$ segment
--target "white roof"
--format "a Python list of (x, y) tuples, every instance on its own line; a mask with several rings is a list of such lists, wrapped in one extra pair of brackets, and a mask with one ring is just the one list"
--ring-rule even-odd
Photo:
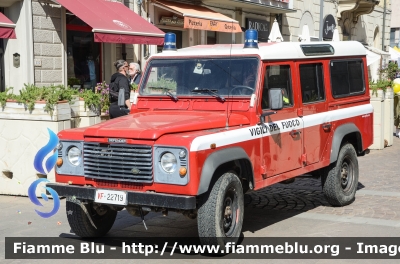
[[(227, 44), (205, 45), (201, 45), (180, 49), (176, 51), (166, 51), (154, 55), (151, 57), (192, 57), (217, 56), (256, 55), (260, 56), (262, 60), (266, 60), (309, 59), (317, 57), (330, 57), (353, 56), (366, 56), (366, 51), (363, 45), (357, 41), (351, 41), (329, 42), (325, 41), (323, 42), (290, 42), (268, 43), (259, 43), (259, 49), (243, 48), (245, 44)], [(330, 44), (334, 49), (334, 55), (305, 56), (300, 46), (302, 45), (313, 46), (313, 45), (317, 46), (322, 44)]]

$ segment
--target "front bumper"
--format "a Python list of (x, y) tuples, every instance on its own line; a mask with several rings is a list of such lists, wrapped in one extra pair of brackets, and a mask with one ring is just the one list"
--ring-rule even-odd
[[(196, 197), (194, 196), (175, 195), (147, 192), (137, 192), (127, 191), (127, 195), (128, 205), (136, 205), (156, 207), (178, 209), (187, 210), (196, 209)], [(103, 188), (98, 188), (83, 186), (70, 185), (58, 183), (49, 183), (45, 185), (53, 189), (57, 192), (59, 196), (73, 196), (77, 199), (88, 200), (94, 200), (95, 194), (96, 189), (105, 189)]]

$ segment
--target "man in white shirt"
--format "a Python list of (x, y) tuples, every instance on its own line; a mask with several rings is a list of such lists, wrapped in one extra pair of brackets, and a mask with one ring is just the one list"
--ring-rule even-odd
[(132, 63), (129, 64), (129, 70), (130, 80), (130, 84), (136, 83), (134, 84), (139, 84), (141, 77), (140, 65), (137, 63), (132, 62)]

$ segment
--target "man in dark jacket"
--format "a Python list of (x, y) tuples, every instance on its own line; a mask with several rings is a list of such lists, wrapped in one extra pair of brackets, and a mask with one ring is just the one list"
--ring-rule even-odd
[(118, 98), (111, 97), (109, 114), (110, 112), (110, 119), (126, 115), (128, 114), (131, 107), (130, 98), (130, 88), (129, 81), (127, 76), (127, 72), (129, 67), (127, 62), (123, 60), (119, 60), (113, 64), (117, 68), (117, 72), (112, 75), (110, 82), (110, 86), (111, 88), (111, 83), (115, 83), (114, 88), (114, 92), (119, 93), (119, 89), (124, 89), (124, 97), (125, 105), (126, 106), (122, 107), (118, 105)]

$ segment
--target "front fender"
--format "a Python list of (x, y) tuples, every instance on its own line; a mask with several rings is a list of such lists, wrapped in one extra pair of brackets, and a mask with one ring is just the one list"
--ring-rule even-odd
[(199, 195), (208, 191), (208, 189), (215, 171), (221, 165), (228, 162), (241, 159), (246, 159), (251, 163), (250, 159), (246, 152), (242, 148), (238, 147), (231, 147), (233, 148), (228, 148), (216, 151), (209, 155), (205, 161), (202, 169), (199, 187), (197, 194)]

